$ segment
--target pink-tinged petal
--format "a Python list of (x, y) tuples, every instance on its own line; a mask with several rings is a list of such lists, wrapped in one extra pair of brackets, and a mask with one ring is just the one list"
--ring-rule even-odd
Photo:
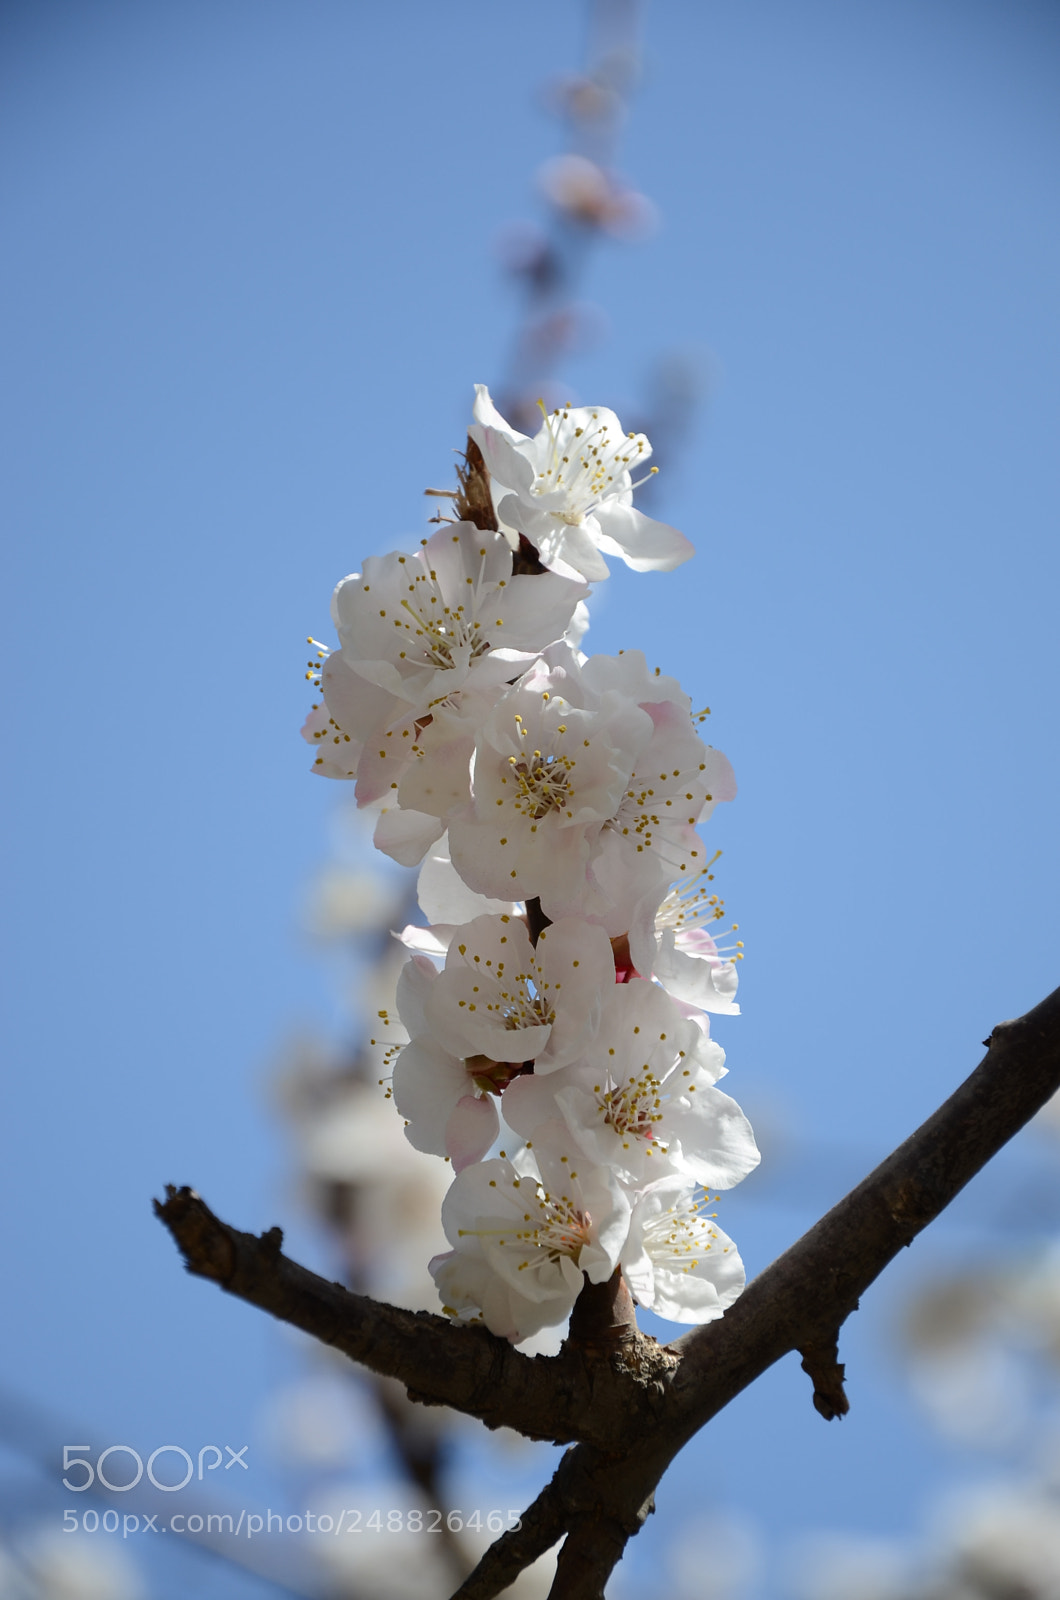
[(337, 779), (348, 780), (356, 777), (363, 754), (362, 744), (348, 736), (331, 715), (326, 704), (318, 704), (311, 709), (301, 729), (301, 737), (315, 749), (315, 758), (312, 771), (317, 775)]
[(676, 943), (674, 929), (665, 929), (660, 937), (658, 951), (654, 959), (653, 974), (668, 992), (678, 1000), (715, 1014), (739, 1015), (740, 1007), (735, 1001), (738, 978), (735, 964), (720, 957), (705, 930), (693, 928), (682, 934), (680, 943)]
[(733, 770), (726, 756), (711, 746), (707, 746), (704, 758), (705, 769), (701, 776), (707, 790), (707, 800), (698, 820), (704, 820), (710, 813), (714, 803), (733, 800), (737, 793), (737, 786)]
[(364, 740), (402, 713), (404, 706), (396, 697), (359, 676), (353, 671), (340, 652), (332, 655), (324, 662), (321, 675), (322, 692), (330, 713), (343, 730), (354, 740)]
[(414, 757), (414, 746), (416, 735), (416, 719), (413, 711), (383, 729), (376, 729), (371, 739), (365, 744), (357, 771), (356, 799), (359, 806), (370, 805), (386, 797), (393, 799), (402, 775)]
[(459, 1173), (466, 1167), (483, 1159), (499, 1134), (499, 1119), (493, 1097), (467, 1095), (460, 1099), (447, 1121), (445, 1132), (445, 1144), (455, 1172)]
[(402, 865), (412, 867), (421, 861), (426, 851), (444, 832), (444, 821), (419, 812), (393, 809), (380, 814), (373, 837), (376, 847)]
[(399, 780), (398, 797), (402, 808), (444, 818), (470, 801), (470, 769), (474, 746), (474, 729), (471, 723), (440, 708), (429, 725), (419, 735), (420, 755), (404, 768)]
[(300, 731), (303, 739), (308, 743), (313, 744), (325, 733), (332, 720), (329, 716), (326, 706), (318, 703), (312, 707), (306, 717)]
[(536, 1073), (515, 1078), (505, 1090), (502, 1099), (502, 1111), (506, 1124), (523, 1139), (532, 1137), (537, 1127), (558, 1115), (555, 1090), (567, 1081), (566, 1074), (559, 1072), (540, 1076)]
[(455, 924), (435, 924), (429, 927), (408, 924), (397, 936), (402, 944), (409, 950), (439, 959), (444, 957), (455, 928)]

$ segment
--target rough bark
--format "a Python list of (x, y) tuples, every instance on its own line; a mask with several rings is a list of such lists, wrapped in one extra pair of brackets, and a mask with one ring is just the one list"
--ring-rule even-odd
[(560, 1443), (595, 1442), (607, 1448), (619, 1448), (627, 1425), (634, 1417), (646, 1426), (654, 1422), (663, 1396), (663, 1380), (675, 1363), (655, 1342), (624, 1323), (612, 1339), (600, 1339), (596, 1317), (584, 1340), (571, 1338), (558, 1358), (527, 1357), (482, 1327), (462, 1327), (429, 1312), (412, 1313), (352, 1292), (305, 1269), (281, 1254), (282, 1232), (276, 1226), (260, 1236), (239, 1231), (217, 1217), (192, 1189), (167, 1186), (167, 1199), (154, 1202), (155, 1211), (174, 1236), (190, 1272), (218, 1283), (222, 1288), (336, 1348), (373, 1371), (402, 1381), (413, 1399), (426, 1404), (444, 1404), (479, 1418), (491, 1427), (509, 1426), (529, 1437)]

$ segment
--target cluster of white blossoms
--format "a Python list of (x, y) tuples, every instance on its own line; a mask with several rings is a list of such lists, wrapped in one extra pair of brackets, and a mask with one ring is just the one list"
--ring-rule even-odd
[(651, 453), (645, 436), (624, 433), (610, 410), (573, 406), (548, 414), (534, 439), (512, 431), (479, 386), (456, 513), (414, 552), (375, 557), (337, 586), (331, 606), (341, 648), (319, 647), (310, 674), (323, 693), (303, 727), (319, 774), (355, 781), (358, 805), (378, 809), (375, 845), (405, 866), (420, 865), (418, 895), (426, 923), (400, 935), (411, 951), (396, 992), (402, 1042), (392, 1047), (392, 1097), (415, 1149), (450, 1160), (456, 1175), (441, 1210), (451, 1250), (430, 1263), (446, 1311), (517, 1342), (565, 1321), (584, 1283), (607, 1282), (620, 1270), (636, 1301), (675, 1321), (701, 1323), (719, 1316), (744, 1287), (740, 1256), (707, 1211), (708, 1192), (734, 1186), (760, 1159), (748, 1121), (719, 1087), (725, 1054), (710, 1036), (707, 1012), (735, 1013), (736, 967), (708, 931), (723, 915), (698, 827), (736, 788), (727, 758), (701, 741), (689, 698), (636, 651), (588, 658), (580, 649), (590, 581), (608, 576), (603, 552), (639, 570), (670, 570), (693, 552), (682, 535), (633, 508), (634, 473)]

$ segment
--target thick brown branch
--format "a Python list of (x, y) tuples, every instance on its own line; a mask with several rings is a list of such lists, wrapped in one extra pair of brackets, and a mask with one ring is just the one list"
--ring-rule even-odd
[(490, 1600), (509, 1587), (520, 1574), (558, 1541), (565, 1533), (568, 1510), (553, 1479), (523, 1515), (518, 1528), (505, 1533), (490, 1546), (476, 1567), (453, 1597), (453, 1600)]
[(511, 1425), (533, 1437), (550, 1438), (554, 1412), (551, 1391), (544, 1393), (537, 1363), (481, 1328), (460, 1328), (433, 1314), (409, 1312), (353, 1293), (302, 1268), (280, 1253), (281, 1231), (275, 1228), (261, 1237), (239, 1231), (218, 1219), (194, 1191), (169, 1185), (165, 1202), (155, 1202), (155, 1211), (174, 1236), (190, 1272), (213, 1280), (226, 1290), (335, 1347), (373, 1371), (404, 1381), (417, 1400), (448, 1405), (479, 1417), (490, 1426)]
[(625, 1456), (619, 1462), (590, 1447), (581, 1446), (566, 1452), (554, 1480), (566, 1506), (567, 1537), (559, 1553), (556, 1576), (548, 1600), (602, 1600), (607, 1579), (624, 1552), (626, 1544), (653, 1511), (655, 1478), (646, 1479), (640, 1468), (637, 1440), (629, 1439)]
[(557, 1358), (529, 1358), (481, 1327), (458, 1326), (432, 1313), (406, 1311), (351, 1292), (304, 1269), (281, 1253), (282, 1232), (274, 1227), (260, 1237), (238, 1231), (219, 1219), (192, 1189), (168, 1187), (165, 1202), (154, 1201), (155, 1211), (171, 1232), (191, 1273), (216, 1281), (223, 1289), (320, 1339), (375, 1372), (403, 1381), (414, 1401), (452, 1406), (494, 1427), (509, 1426), (529, 1437), (560, 1443), (590, 1440), (613, 1446), (619, 1444), (630, 1418), (647, 1427), (656, 1415), (673, 1359), (634, 1329), (602, 1360), (599, 1348), (584, 1349), (573, 1340)]
[(574, 1521), (560, 1551), (555, 1579), (550, 1591), (549, 1600), (604, 1600), (604, 1589), (608, 1578), (622, 1556), (631, 1533), (610, 1517), (598, 1515)]
[(620, 1460), (584, 1444), (567, 1451), (551, 1482), (524, 1515), (519, 1529), (496, 1540), (452, 1600), (493, 1600), (513, 1582), (515, 1577), (566, 1534), (549, 1600), (598, 1600), (608, 1576), (629, 1541), (655, 1507), (650, 1485), (645, 1490), (642, 1476), (629, 1453)]

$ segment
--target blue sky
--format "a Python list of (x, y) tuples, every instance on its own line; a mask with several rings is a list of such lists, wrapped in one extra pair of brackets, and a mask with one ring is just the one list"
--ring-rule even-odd
[[(580, 59), (578, 9), (405, 2), (8, 4), (0, 21), (0, 176), (8, 238), (3, 259), (7, 732), (5, 1214), (4, 1380), (66, 1420), (141, 1441), (245, 1435), (288, 1358), (267, 1319), (184, 1277), (148, 1206), (167, 1180), (194, 1183), (222, 1214), (249, 1228), (286, 1221), (288, 1153), (266, 1107), (263, 1080), (284, 1036), (302, 1022), (335, 1023), (335, 996), (297, 926), (304, 881), (326, 856), (335, 789), (311, 778), (302, 742), (304, 635), (328, 636), (328, 595), (339, 576), (425, 532), (424, 486), (446, 482), (476, 381), (497, 382), (515, 315), (490, 244), (506, 221), (535, 214), (534, 168), (559, 147), (536, 91)], [(657, 508), (697, 544), (696, 562), (668, 577), (615, 573), (597, 600), (590, 649), (642, 648), (713, 712), (711, 738), (733, 759), (741, 795), (709, 825), (747, 945), (740, 1020), (724, 1028), (733, 1091), (789, 1147), (781, 1177), (730, 1198), (722, 1218), (756, 1271), (930, 1111), (975, 1063), (990, 1027), (1041, 999), (1057, 982), (1057, 764), (1058, 18), (1050, 5), (655, 0), (645, 20), (646, 77), (623, 140), (622, 166), (659, 206), (663, 224), (649, 241), (602, 252), (585, 287), (609, 318), (610, 338), (563, 370), (573, 399), (629, 408), (660, 351), (692, 351), (709, 394)], [(939, 1474), (970, 1469), (924, 1435), (896, 1383), (885, 1337), (893, 1298), (944, 1249), (987, 1257), (1020, 1245), (995, 1218), (991, 1197), (1017, 1191), (1029, 1142), (868, 1298), (845, 1339), (854, 1411), (841, 1427), (819, 1422), (797, 1368), (787, 1363), (720, 1418), (698, 1464), (675, 1468), (635, 1556), (642, 1586), (674, 1516), (704, 1496), (747, 1508), (776, 1548), (806, 1524), (906, 1531)]]

